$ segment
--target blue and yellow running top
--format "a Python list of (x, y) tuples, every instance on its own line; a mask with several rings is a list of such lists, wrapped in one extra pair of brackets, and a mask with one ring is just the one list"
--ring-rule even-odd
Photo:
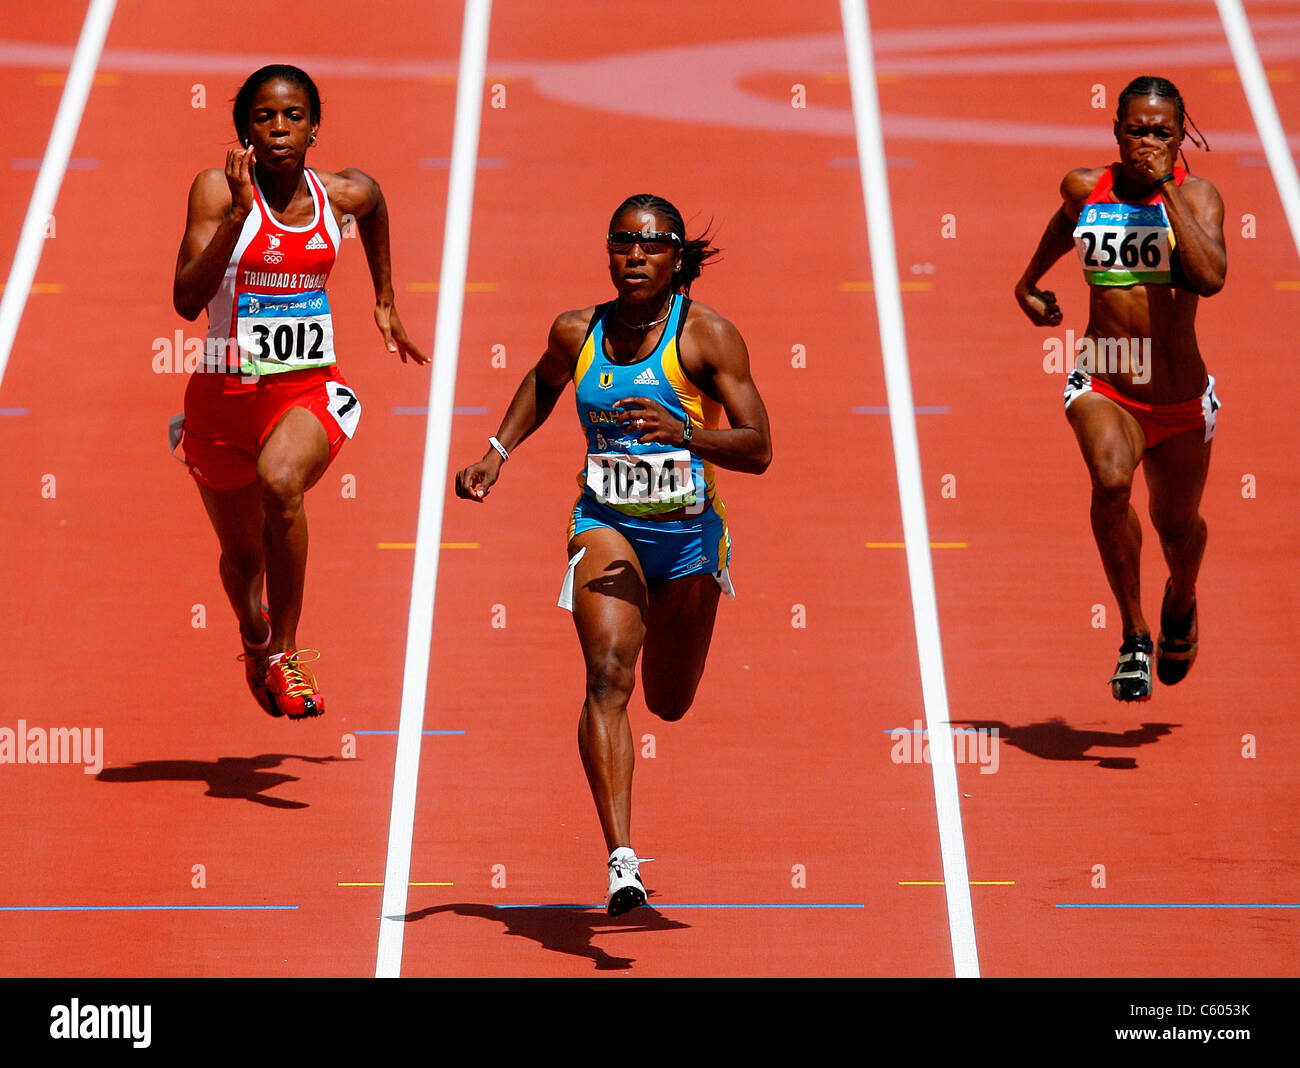
[(634, 427), (619, 421), (623, 411), (613, 404), (628, 397), (648, 397), (682, 421), (689, 415), (694, 426), (717, 429), (722, 407), (687, 378), (680, 361), (680, 338), (691, 301), (676, 293), (659, 343), (649, 356), (629, 365), (612, 362), (604, 352), (604, 321), (614, 308), (614, 302), (597, 306), (574, 372), (577, 411), (587, 440), (587, 464), (577, 479), (586, 494), (607, 507), (630, 516), (655, 515), (687, 508), (694, 515), (711, 506), (720, 513), (724, 510), (716, 497), (714, 467), (685, 448), (665, 443), (641, 442)]

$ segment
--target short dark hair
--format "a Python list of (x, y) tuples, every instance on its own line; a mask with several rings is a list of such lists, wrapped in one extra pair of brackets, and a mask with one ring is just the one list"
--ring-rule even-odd
[(1135, 98), (1144, 99), (1151, 97), (1169, 99), (1174, 102), (1180, 128), (1185, 124), (1185, 106), (1179, 91), (1173, 83), (1161, 77), (1143, 76), (1134, 79), (1121, 91), (1118, 101), (1115, 121), (1122, 121), (1128, 101)]
[(286, 64), (271, 64), (262, 67), (249, 76), (238, 91), (233, 103), (233, 116), (235, 128), (241, 145), (249, 139), (249, 114), (254, 95), (266, 83), (275, 80), (282, 80), (298, 87), (304, 91), (308, 98), (310, 119), (313, 124), (319, 124), (321, 117), (321, 102), (318, 90), (312, 79), (300, 68)]
[(707, 231), (695, 239), (687, 239), (682, 215), (672, 203), (661, 197), (650, 194), (639, 194), (628, 197), (620, 204), (611, 217), (610, 226), (612, 230), (618, 217), (630, 209), (647, 209), (668, 218), (671, 230), (682, 240), (681, 269), (675, 274), (674, 289), (688, 295), (692, 282), (700, 276), (704, 262), (718, 255), (720, 250), (711, 246), (711, 236)]

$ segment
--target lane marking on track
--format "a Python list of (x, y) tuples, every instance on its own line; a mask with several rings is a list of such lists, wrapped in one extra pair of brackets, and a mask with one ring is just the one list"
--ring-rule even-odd
[(0, 906), (0, 912), (84, 912), (103, 911), (110, 912), (133, 911), (284, 911), (297, 910), (299, 905), (263, 905), (117, 905), (93, 906)]
[(0, 417), (16, 417), (27, 416), (30, 409), (18, 407), (11, 407), (9, 408), (0, 408)]
[[(61, 293), (65, 291), (65, 285), (62, 283), (32, 283), (29, 288), (30, 295), (44, 295)], [(8, 283), (0, 283), (0, 294), (7, 289)]]
[[(35, 157), (13, 157), (9, 163), (12, 170), (39, 170), (43, 159)], [(90, 170), (98, 168), (99, 164), (98, 159), (89, 157), (72, 157), (68, 161), (66, 170)]]
[(1245, 94), (1287, 218), (1296, 250), (1300, 255), (1300, 181), (1251, 30), (1239, 0), (1216, 0), (1216, 4)]
[[(915, 414), (950, 414), (950, 406), (942, 405), (914, 405)], [(886, 406), (855, 406), (852, 410), (853, 414), (889, 414), (890, 408)]]
[[(419, 732), (423, 735), (450, 736), (455, 735), (463, 735), (467, 732), (463, 729), (426, 729)], [(399, 735), (399, 730), (376, 729), (355, 730), (353, 734), (370, 736), (389, 735)]]
[[(874, 283), (870, 281), (846, 281), (839, 283), (839, 290), (847, 292), (874, 292)], [(933, 283), (925, 281), (904, 281), (896, 283), (901, 292), (912, 292), (931, 291), (934, 287)]]
[[(428, 411), (427, 406), (394, 406), (391, 412), (395, 415), (427, 415)], [(489, 413), (489, 409), (485, 406), (455, 406), (453, 410), (453, 415), (483, 415)]]
[[(866, 542), (864, 547), (875, 549), (895, 549), (908, 547), (906, 542), (881, 542)], [(929, 544), (931, 548), (946, 549), (963, 549), (968, 548), (968, 542), (943, 542), (931, 541)]]
[[(943, 880), (916, 880), (914, 881), (899, 881), (898, 885), (903, 886), (941, 886), (945, 885)], [(985, 881), (979, 881), (971, 880), (968, 885), (975, 886), (1013, 886), (1017, 884), (1013, 881), (995, 881), (991, 880)]]
[[(440, 292), (441, 282), (416, 281), (407, 283), (405, 288), (407, 292)], [(495, 292), (498, 288), (496, 282), (463, 282), (464, 292)]]
[[(414, 549), (418, 546), (416, 542), (382, 542), (377, 544), (377, 548), (384, 550), (401, 550)], [(480, 543), (474, 542), (440, 542), (440, 548), (447, 549), (475, 549), (480, 548)]]
[[(56, 72), (43, 72), (38, 74), (35, 79), (37, 85), (46, 87), (66, 85), (68, 78), (67, 72), (58, 71)], [(109, 72), (98, 72), (94, 74), (92, 85), (97, 86), (116, 86), (122, 83), (121, 74)]]
[[(455, 883), (448, 881), (411, 881), (407, 883), (409, 887), (452, 887)], [(381, 887), (385, 884), (381, 881), (365, 882), (339, 882), (335, 885), (339, 887)]]
[(1275, 290), (1286, 291), (1300, 291), (1300, 281), (1294, 280), (1280, 280), (1274, 282), (1273, 286)]
[(880, 109), (877, 95), (869, 16), (865, 0), (841, 0), (840, 8), (849, 69), (853, 116), (868, 229), (868, 239), (889, 407), (925, 716), (932, 732), (932, 774), (955, 975), (960, 978), (980, 975), (952, 739), (948, 726), (949, 714), (914, 408), (909, 369)]
[(443, 250), (422, 472), (392, 802), (375, 971), (376, 978), (400, 976), (417, 793), (422, 727), (425, 712), (440, 545), (450, 445), (450, 433), (465, 291), (468, 254), (491, 5), (490, 0), (465, 0)]
[(1300, 909), (1300, 903), (1057, 903), (1055, 908), (1072, 909)]
[(44, 244), (47, 221), (52, 213), (71, 153), (114, 10), (115, 0), (91, 0), (72, 60), (44, 156), (31, 196), (9, 275), (0, 302), (0, 386), (2, 382)]
[[(735, 910), (756, 909), (864, 909), (866, 905), (858, 903), (663, 903), (648, 901), (644, 907), (654, 910), (669, 909), (731, 909)], [(498, 910), (540, 910), (563, 909), (593, 910), (605, 912), (605, 905), (575, 904), (500, 904), (491, 906)]]
[[(425, 157), (418, 160), (418, 166), (427, 169), (448, 169), (450, 165), (450, 159), (446, 157)], [(507, 166), (507, 159), (500, 157), (480, 157), (477, 161), (477, 169), (501, 169)]]

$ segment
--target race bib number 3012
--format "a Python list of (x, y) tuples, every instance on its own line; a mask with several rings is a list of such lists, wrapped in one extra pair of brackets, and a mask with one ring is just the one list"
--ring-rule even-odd
[(334, 364), (333, 330), (327, 295), (324, 288), (296, 294), (239, 294), (237, 309), (237, 341), (240, 352), (240, 371), (245, 374), (269, 374)]
[(1171, 279), (1171, 250), (1169, 225), (1163, 204), (1139, 205), (1096, 203), (1084, 205), (1073, 236), (1088, 282), (1099, 285), (1129, 285), (1149, 283), (1168, 283)]
[(641, 515), (672, 511), (696, 503), (696, 494), (689, 451), (683, 450), (638, 454), (605, 453), (588, 455), (586, 486), (601, 503), (628, 514)]

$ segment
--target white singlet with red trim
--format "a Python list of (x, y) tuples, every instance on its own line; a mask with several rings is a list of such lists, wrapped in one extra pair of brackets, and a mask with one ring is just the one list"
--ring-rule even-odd
[(332, 321), (325, 286), (339, 249), (341, 235), (323, 185), (311, 169), (304, 172), (314, 205), (313, 220), (303, 228), (282, 224), (271, 212), (253, 172), (254, 199), (219, 290), (208, 305), (209, 325), (207, 348), (209, 366), (255, 377), (335, 364)]

